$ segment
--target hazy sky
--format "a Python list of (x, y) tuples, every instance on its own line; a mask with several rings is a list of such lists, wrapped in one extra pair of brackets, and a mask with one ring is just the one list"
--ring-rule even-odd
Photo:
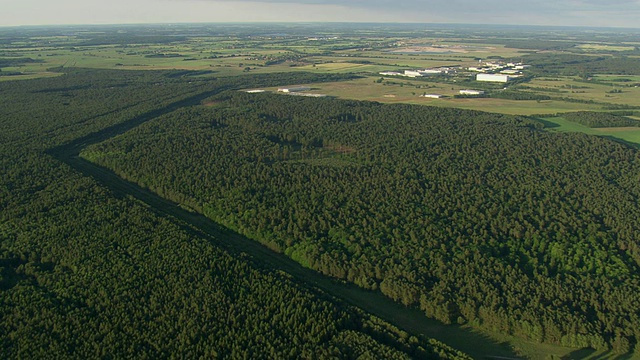
[(0, 0), (0, 26), (55, 24), (108, 24), (131, 23), (290, 21), (299, 22), (317, 21), (358, 22), (403, 22), (553, 25), (582, 26), (640, 27), (640, 0), (415, 0), (255, 0), (251, 1), (183, 0)]

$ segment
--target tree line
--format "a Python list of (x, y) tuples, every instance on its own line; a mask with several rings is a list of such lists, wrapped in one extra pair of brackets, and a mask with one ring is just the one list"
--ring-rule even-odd
[(582, 111), (580, 112), (574, 112), (562, 114), (563, 117), (567, 120), (581, 124), (591, 128), (616, 127), (635, 127), (640, 126), (640, 122), (634, 119), (625, 116), (604, 112), (598, 112)]

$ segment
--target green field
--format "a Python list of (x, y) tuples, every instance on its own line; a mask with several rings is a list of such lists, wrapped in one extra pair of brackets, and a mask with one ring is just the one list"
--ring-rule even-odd
[(561, 117), (554, 117), (552, 118), (543, 118), (542, 120), (546, 122), (546, 126), (550, 131), (561, 132), (577, 132), (610, 138), (627, 143), (632, 143), (640, 146), (640, 128), (634, 127), (612, 128), (590, 128), (586, 126), (569, 121)]
[[(636, 86), (635, 82), (640, 81), (638, 76), (614, 76), (598, 75), (593, 77), (593, 81), (579, 79), (571, 77), (562, 77), (554, 80), (546, 79), (534, 79), (526, 84), (526, 90), (533, 92), (546, 94), (551, 96), (569, 98), (585, 102), (607, 103), (619, 105), (640, 106), (640, 87)], [(613, 81), (618, 81), (621, 79), (627, 80), (630, 84), (625, 82), (611, 83)]]
[[(527, 115), (547, 113), (558, 113), (585, 110), (600, 110), (603, 105), (595, 104), (587, 104), (555, 100), (546, 100), (542, 101), (528, 100), (527, 101), (484, 98), (473, 99), (469, 98), (452, 98), (467, 87), (454, 84), (446, 84), (399, 78), (387, 79), (380, 84), (375, 81), (381, 77), (372, 76), (348, 81), (305, 85), (311, 87), (315, 93), (321, 93), (340, 98), (357, 100), (376, 101), (386, 103), (406, 103), (455, 108), (459, 108), (516, 115)], [(420, 97), (423, 93), (430, 94), (439, 94), (447, 97), (439, 99)], [(268, 90), (276, 90), (274, 87)]]
[[(640, 76), (636, 75), (621, 75), (601, 74), (597, 74), (592, 77), (596, 80), (615, 82), (620, 82), (624, 83), (620, 85), (622, 85), (626, 82), (640, 82)], [(634, 87), (637, 85), (633, 85)]]
[[(486, 44), (481, 45), (452, 42), (442, 42), (438, 39), (424, 38), (406, 40), (400, 37), (374, 37), (366, 39), (346, 36), (324, 41), (313, 41), (297, 38), (286, 40), (268, 37), (252, 39), (242, 37), (196, 36), (185, 41), (155, 44), (85, 44), (80, 37), (70, 35), (54, 35), (37, 37), (13, 42), (0, 56), (36, 58), (40, 63), (24, 64), (18, 67), (5, 67), (2, 71), (19, 71), (31, 76), (43, 72), (52, 67), (85, 67), (92, 68), (213, 70), (220, 76), (238, 75), (246, 72), (246, 67), (257, 73), (296, 71), (357, 72), (375, 72), (404, 68), (421, 68), (452, 65), (468, 66), (475, 63), (478, 57), (497, 56), (508, 57), (517, 55), (519, 50), (498, 45)], [(392, 52), (399, 49), (431, 46), (435, 43), (445, 51), (438, 53), (414, 53)], [(446, 51), (449, 47), (462, 50), (452, 53)], [(401, 42), (402, 46), (398, 47), (395, 42)]]
[[(336, 36), (332, 34), (328, 39), (311, 40), (300, 36), (289, 39), (274, 37), (250, 38), (239, 36), (195, 36), (182, 41), (164, 43), (118, 44), (86, 44), (80, 37), (69, 35), (40, 36), (15, 42), (0, 53), (0, 59), (29, 58), (38, 61), (5, 67), (1, 70), (21, 75), (0, 76), (0, 81), (56, 76), (47, 69), (59, 67), (77, 67), (132, 70), (193, 70), (209, 72), (205, 76), (235, 76), (250, 73), (259, 74), (279, 72), (306, 71), (317, 73), (356, 73), (368, 76), (362, 79), (341, 83), (313, 85), (319, 92), (341, 98), (396, 103), (401, 102), (434, 106), (461, 108), (520, 115), (547, 114), (586, 110), (601, 111), (606, 104), (618, 106), (640, 106), (640, 75), (596, 74), (590, 81), (571, 76), (536, 77), (527, 82), (507, 87), (539, 96), (551, 96), (553, 100), (452, 99), (461, 90), (480, 86), (464, 79), (473, 75), (458, 75), (452, 79), (414, 80), (406, 78), (391, 78), (377, 84), (377, 73), (386, 70), (401, 70), (446, 66), (457, 66), (461, 69), (477, 64), (477, 58), (522, 58), (523, 50), (487, 40), (480, 42), (465, 42), (464, 38), (410, 37), (369, 34), (370, 38), (355, 36)], [(578, 48), (617, 51), (630, 45), (582, 43)], [(447, 97), (443, 99), (420, 98), (420, 94), (439, 94)]]
[(62, 73), (51, 72), (45, 71), (43, 72), (35, 72), (27, 73), (20, 75), (4, 76), (0, 76), (0, 82), (8, 81), (27, 80), (40, 78), (53, 77), (60, 76), (61, 74)]

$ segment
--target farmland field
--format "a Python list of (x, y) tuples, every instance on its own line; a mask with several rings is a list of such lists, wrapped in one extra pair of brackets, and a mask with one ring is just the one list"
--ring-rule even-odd
[[(248, 36), (242, 33), (247, 30), (239, 26), (236, 36), (226, 36), (207, 34), (191, 37), (180, 36), (176, 41), (149, 42), (136, 34), (114, 35), (101, 28), (94, 32), (100, 40), (87, 40), (87, 32), (79, 32), (75, 35), (45, 34), (16, 41), (0, 51), (0, 57), (8, 62), (0, 68), (8, 76), (0, 76), (0, 81), (56, 76), (48, 69), (70, 67), (134, 70), (185, 70), (202, 71), (199, 75), (212, 77), (299, 71), (319, 73), (355, 73), (365, 77), (342, 84), (328, 84), (318, 87), (319, 91), (336, 97), (394, 103), (399, 102), (461, 108), (521, 115), (558, 113), (582, 110), (602, 110), (608, 106), (640, 107), (640, 75), (605, 74), (599, 73), (586, 80), (578, 77), (562, 75), (533, 77), (527, 81), (505, 86), (509, 89), (552, 98), (544, 101), (496, 99), (452, 99), (460, 90), (487, 86), (473, 81), (474, 74), (463, 73), (467, 66), (478, 66), (478, 60), (515, 59), (526, 62), (528, 50), (489, 41), (465, 42), (465, 38), (454, 35), (445, 38), (418, 36), (407, 38), (400, 35), (365, 32), (366, 37), (341, 34), (337, 32), (318, 31), (317, 36)], [(375, 83), (379, 71), (450, 67), (460, 69), (455, 76), (424, 79), (387, 78), (381, 83)], [(619, 47), (604, 42), (596, 44), (586, 42), (575, 49), (619, 52)], [(426, 93), (444, 95), (445, 99), (425, 99), (418, 96)], [(13, 58), (32, 60), (15, 64), (8, 61)]]
[(616, 46), (617, 45), (595, 44), (582, 44), (577, 47), (586, 51), (611, 51), (615, 52), (624, 51), (632, 51), (637, 47), (631, 45), (625, 46), (620, 45)]
[(557, 125), (550, 128), (550, 131), (563, 132), (579, 132), (587, 134), (608, 137), (621, 140), (623, 141), (640, 145), (640, 128), (636, 127), (608, 128), (590, 128), (586, 126), (569, 121), (560, 117), (556, 117), (552, 118), (544, 118), (544, 120)]
[[(443, 107), (460, 108), (516, 115), (528, 115), (546, 113), (559, 113), (586, 110), (600, 110), (603, 105), (571, 102), (559, 100), (546, 100), (542, 101), (528, 100), (514, 100), (483, 98), (453, 98), (462, 90), (468, 88), (454, 84), (431, 82), (403, 79), (388, 79), (380, 83), (375, 82), (381, 77), (372, 76), (353, 80), (319, 84), (295, 84), (311, 87), (315, 93), (320, 93), (346, 99), (374, 101), (385, 103), (408, 103)], [(425, 93), (444, 95), (446, 98), (438, 99), (419, 97)], [(275, 87), (267, 90), (276, 91)]]

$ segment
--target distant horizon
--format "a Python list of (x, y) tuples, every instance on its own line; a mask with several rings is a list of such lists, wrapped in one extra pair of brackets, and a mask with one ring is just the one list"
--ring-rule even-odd
[(58, 0), (54, 1), (36, 0), (0, 0), (0, 27), (76, 25), (130, 25), (208, 23), (377, 23), (494, 25), (579, 27), (640, 29), (640, 0), (609, 0), (605, 3), (599, 0), (541, 0), (534, 2), (515, 0), (506, 7), (501, 0), (485, 0), (481, 2), (469, 0), (431, 0), (427, 3), (420, 0), (245, 0), (228, 1), (208, 0), (114, 0), (107, 2), (103, 0)]
[(636, 30), (640, 32), (640, 27), (608, 26), (570, 25), (548, 25), (526, 24), (502, 24), (480, 23), (445, 23), (423, 22), (404, 22), (382, 21), (354, 21), (350, 22), (344, 21), (208, 21), (210, 22), (151, 22), (129, 23), (100, 23), (36, 24), (12, 25), (4, 25), (0, 24), (0, 29), (21, 28), (75, 27), (106, 27), (129, 26), (166, 26), (179, 25), (183, 26), (194, 25), (288, 25), (314, 25), (331, 24), (354, 25), (388, 25), (409, 26), (413, 25), (417, 26), (444, 27), (465, 27), (463, 26), (489, 28), (493, 27), (500, 28), (528, 28), (551, 29), (620, 30)]

